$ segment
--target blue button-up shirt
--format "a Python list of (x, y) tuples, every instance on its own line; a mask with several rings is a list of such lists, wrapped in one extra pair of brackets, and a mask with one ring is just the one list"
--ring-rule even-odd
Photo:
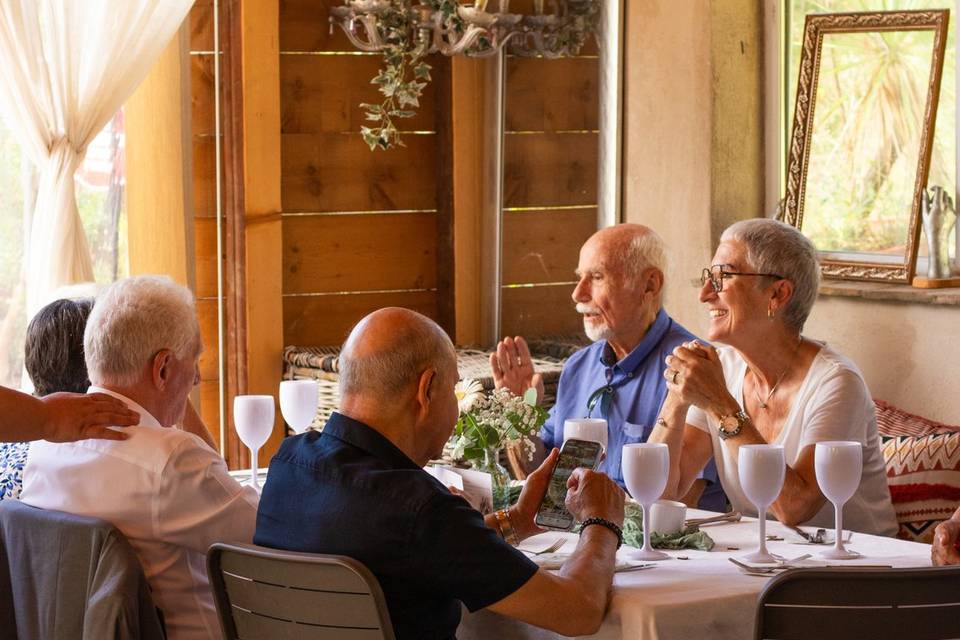
[[(667, 393), (666, 381), (663, 375), (666, 357), (680, 344), (696, 339), (694, 335), (672, 319), (662, 308), (652, 325), (638, 346), (617, 363), (613, 350), (605, 340), (598, 341), (572, 355), (565, 364), (560, 377), (556, 401), (540, 434), (547, 447), (560, 447), (563, 441), (564, 420), (571, 418), (602, 417), (608, 420), (608, 450), (600, 469), (622, 486), (624, 482), (622, 468), (622, 449), (625, 444), (647, 441)], [(701, 476), (709, 482), (698, 507), (720, 511), (724, 510), (726, 501), (718, 480), (712, 458)], [(601, 413), (602, 402), (597, 402), (592, 412), (588, 412), (588, 400), (597, 390), (607, 385), (614, 388), (607, 416)]]

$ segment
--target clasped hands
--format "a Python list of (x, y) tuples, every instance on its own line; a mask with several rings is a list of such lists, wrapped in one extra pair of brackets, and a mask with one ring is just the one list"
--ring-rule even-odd
[(720, 407), (725, 399), (729, 397), (721, 362), (715, 348), (693, 340), (675, 348), (672, 354), (665, 358), (666, 368), (663, 375), (666, 380), (669, 394), (677, 401), (686, 406), (694, 405), (706, 411)]

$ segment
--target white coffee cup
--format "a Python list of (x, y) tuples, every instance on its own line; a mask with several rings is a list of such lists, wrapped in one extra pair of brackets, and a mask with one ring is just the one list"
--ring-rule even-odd
[(666, 500), (658, 500), (651, 507), (650, 520), (652, 532), (668, 535), (681, 532), (684, 528), (686, 512), (686, 505), (682, 502)]
[(598, 418), (581, 418), (579, 419), (569, 419), (565, 420), (564, 425), (563, 440), (574, 439), (600, 443), (606, 452), (608, 442), (607, 425), (607, 420)]

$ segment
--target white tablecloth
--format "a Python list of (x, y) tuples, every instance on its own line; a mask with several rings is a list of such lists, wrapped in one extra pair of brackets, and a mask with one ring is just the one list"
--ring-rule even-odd
[[(685, 640), (696, 638), (715, 640), (753, 639), (757, 597), (769, 578), (744, 574), (726, 558), (744, 556), (757, 546), (758, 526), (755, 519), (745, 518), (740, 523), (703, 526), (717, 545), (712, 552), (689, 550), (667, 552), (673, 557), (651, 569), (616, 574), (611, 605), (600, 631), (590, 638), (644, 640)], [(900, 567), (930, 566), (930, 546), (919, 543), (855, 533), (847, 547), (863, 554), (863, 559), (830, 562), (847, 566), (861, 564)], [(492, 638), (551, 639), (561, 636), (483, 610), (471, 615), (466, 610), (457, 637), (461, 640), (480, 640)], [(789, 559), (809, 552), (815, 561), (826, 546), (793, 544), (802, 541), (797, 534), (775, 521), (768, 521), (766, 534), (781, 536), (784, 540), (767, 542), (770, 551)], [(577, 537), (572, 534), (545, 533), (524, 541), (522, 548), (541, 550), (559, 536), (568, 537), (567, 543), (561, 551), (574, 551)], [(702, 517), (714, 514), (690, 509), (687, 517)], [(627, 556), (632, 549), (624, 546), (619, 553)]]

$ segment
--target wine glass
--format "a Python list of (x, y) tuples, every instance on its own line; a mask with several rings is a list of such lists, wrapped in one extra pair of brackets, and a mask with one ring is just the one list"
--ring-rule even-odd
[(285, 380), (280, 383), (279, 395), (281, 411), (285, 420), (297, 434), (303, 433), (312, 423), (316, 415), (319, 402), (319, 383), (314, 380)]
[(670, 558), (668, 554), (654, 550), (651, 545), (651, 533), (650, 512), (652, 504), (662, 495), (667, 483), (669, 471), (669, 447), (663, 443), (637, 443), (624, 445), (622, 453), (622, 465), (624, 480), (632, 496), (642, 507), (644, 543), (642, 550), (631, 554), (631, 558), (637, 560), (662, 560)]
[(815, 470), (818, 483), (822, 492), (835, 506), (836, 536), (834, 548), (822, 552), (821, 556), (830, 559), (851, 559), (861, 557), (858, 552), (845, 549), (843, 543), (842, 510), (844, 505), (856, 491), (860, 483), (862, 471), (862, 444), (854, 441), (829, 441), (816, 443), (815, 454)]
[(578, 419), (565, 419), (563, 437), (564, 442), (570, 438), (600, 443), (605, 453), (608, 443), (607, 422), (605, 419), (593, 418), (580, 418)]
[(776, 562), (779, 557), (767, 551), (765, 530), (767, 509), (776, 500), (783, 486), (785, 475), (785, 460), (783, 447), (779, 445), (761, 444), (740, 445), (738, 456), (738, 471), (740, 483), (744, 493), (751, 502), (756, 506), (759, 525), (759, 545), (757, 550), (746, 555), (743, 559), (750, 562), (763, 563)]
[(269, 395), (237, 395), (234, 400), (234, 420), (237, 433), (241, 440), (251, 450), (251, 479), (249, 483), (259, 494), (260, 490), (258, 479), (257, 455), (259, 448), (267, 441), (273, 428), (275, 416), (275, 409), (274, 398)]

